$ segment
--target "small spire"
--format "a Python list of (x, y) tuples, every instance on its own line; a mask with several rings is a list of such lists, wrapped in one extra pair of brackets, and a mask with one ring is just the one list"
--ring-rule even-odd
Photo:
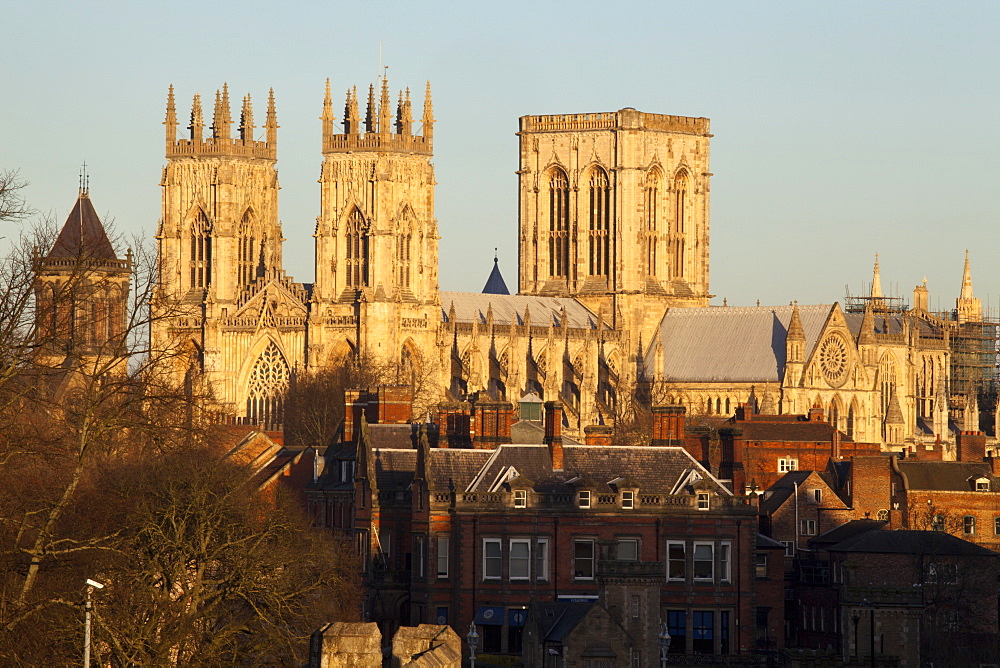
[(269, 89), (268, 107), (266, 117), (265, 127), (267, 132), (267, 144), (272, 148), (276, 147), (277, 137), (277, 130), (279, 127), (276, 114), (274, 93), (273, 88)]
[(239, 131), (241, 140), (246, 144), (253, 141), (254, 129), (254, 124), (252, 106), (252, 100), (249, 93), (244, 97), (242, 107)]
[(787, 338), (804, 341), (805, 339), (804, 329), (802, 324), (798, 305), (796, 300), (793, 305), (793, 309), (787, 333)]
[(388, 88), (387, 77), (383, 76), (382, 81), (379, 105), (379, 125), (378, 129), (379, 133), (387, 135), (391, 132), (392, 120), (392, 116), (391, 101)]
[(374, 84), (370, 84), (365, 122), (365, 130), (370, 133), (376, 131), (376, 120), (375, 97)]
[(330, 81), (327, 77), (325, 84), (325, 94), (322, 114), (320, 118), (322, 122), (322, 136), (324, 145), (333, 134), (333, 126), (334, 116), (332, 110), (332, 103), (330, 85)]
[(203, 136), (203, 130), (204, 126), (202, 105), (201, 100), (200, 93), (196, 93), (193, 98), (191, 117), (191, 123), (188, 127), (191, 134), (191, 139), (193, 143), (201, 143)]
[(348, 88), (344, 114), (345, 118), (344, 130), (346, 134), (356, 134), (360, 132), (360, 115), (358, 105), (356, 85), (352, 88)]
[(961, 299), (972, 299), (974, 296), (973, 292), (969, 256), (969, 251), (965, 250), (965, 257), (963, 275), (963, 280), (961, 290)]
[(412, 114), (412, 107), (409, 88), (405, 88), (405, 98), (402, 91), (400, 94), (400, 100), (397, 115), (397, 132), (401, 135), (410, 135), (412, 131), (412, 125), (413, 121)]
[(876, 307), (884, 307), (883, 295), (880, 277), (879, 257), (876, 252), (873, 274), (873, 278), (870, 297), (873, 303)]
[(215, 104), (212, 129), (213, 135), (213, 139), (224, 141), (230, 139), (231, 113), (229, 102), (228, 89), (228, 84), (224, 83), (222, 91), (217, 90)]
[(434, 120), (432, 104), (431, 87), (430, 81), (427, 81), (426, 83), (422, 124), (423, 127), (422, 132), (423, 137), (429, 142), (433, 139), (433, 130)]
[(164, 122), (165, 128), (166, 142), (168, 146), (173, 144), (176, 140), (177, 121), (175, 101), (174, 88), (171, 83), (168, 90), (168, 95), (166, 113), (166, 117)]

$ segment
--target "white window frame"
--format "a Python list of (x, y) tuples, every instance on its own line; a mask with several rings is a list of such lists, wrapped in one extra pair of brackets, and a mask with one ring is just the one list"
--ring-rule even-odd
[(798, 470), (798, 462), (797, 458), (778, 458), (778, 472), (785, 473)]
[(975, 535), (977, 526), (977, 518), (972, 515), (963, 516), (963, 535)]
[(514, 508), (527, 508), (527, 490), (513, 490), (513, 502)]
[(438, 578), (445, 579), (449, 577), (450, 536), (438, 536), (436, 542), (436, 569)]
[(711, 497), (710, 493), (706, 492), (698, 492), (696, 496), (696, 504), (697, 510), (702, 511), (706, 511), (710, 510), (711, 504)]
[(549, 538), (538, 538), (536, 542), (535, 559), (535, 579), (545, 581), (549, 580)]
[[(573, 540), (573, 574), (575, 580), (594, 580), (596, 573), (596, 541), (593, 539), (587, 539), (579, 538)], [(577, 554), (577, 545), (590, 545), (591, 556), (589, 557), (590, 565), (590, 575), (578, 575), (579, 572), (576, 567), (578, 559)]]
[(621, 491), (621, 507), (624, 509), (634, 509), (635, 505), (635, 496), (634, 491)]
[(755, 578), (768, 578), (768, 553), (764, 552), (756, 552), (754, 556), (754, 560)]
[[(686, 543), (683, 541), (675, 541), (667, 540), (666, 553), (667, 581), (682, 582), (687, 580), (687, 556)], [(671, 566), (676, 563), (681, 563), (681, 576), (671, 575), (672, 571)], [(679, 547), (681, 552), (680, 558), (671, 557), (671, 547)]]
[(784, 555), (786, 557), (795, 557), (795, 547), (793, 541), (780, 541), (785, 548)]
[[(618, 550), (616, 557), (617, 561), (639, 561), (639, 556), (640, 546), (638, 538), (619, 538), (617, 541)], [(622, 559), (620, 551), (620, 546), (624, 543), (628, 543), (634, 545), (635, 547), (634, 551), (635, 557), (630, 559)]]
[[(715, 543), (706, 541), (695, 541), (693, 544), (692, 557), (692, 577), (695, 582), (709, 582), (714, 581), (716, 568), (715, 559)], [(708, 563), (710, 566), (710, 572), (708, 576), (699, 576), (697, 566), (700, 562), (701, 564)], [(700, 559), (697, 557), (699, 548), (707, 548), (710, 554), (708, 559)]]
[[(499, 538), (482, 538), (483, 549), (482, 556), (482, 579), (493, 581), (502, 579), (503, 560), (502, 547), (502, 540)], [(488, 546), (496, 545), (497, 556), (488, 556), (489, 547)], [(489, 573), (491, 564), (499, 572), (494, 575)]]
[(727, 583), (732, 581), (732, 543), (729, 541), (722, 541), (719, 546), (719, 581)]
[[(531, 539), (527, 538), (515, 538), (509, 540), (508, 549), (508, 568), (509, 580), (514, 581), (518, 581), (522, 580), (526, 581), (531, 579), (531, 566), (532, 562), (531, 547)], [(515, 545), (522, 546), (527, 550), (526, 555), (522, 558), (518, 558), (518, 561), (523, 561), (524, 575), (515, 575)]]
[(800, 535), (807, 536), (811, 536), (816, 535), (816, 519), (800, 519)]
[(591, 508), (591, 492), (588, 490), (580, 490), (577, 494), (577, 503), (579, 508)]

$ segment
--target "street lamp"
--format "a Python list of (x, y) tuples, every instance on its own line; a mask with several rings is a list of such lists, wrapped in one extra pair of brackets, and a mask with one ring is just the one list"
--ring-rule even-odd
[(468, 635), (466, 637), (470, 652), (470, 668), (475, 668), (475, 655), (479, 640), (479, 635), (477, 632), (474, 621), (470, 623)]
[(84, 668), (89, 668), (90, 664), (91, 646), (91, 623), (92, 595), (94, 589), (103, 589), (105, 585), (92, 579), (86, 579), (85, 617), (84, 652), (84, 660), (83, 662)]
[(661, 622), (659, 634), (657, 635), (660, 655), (660, 664), (661, 668), (665, 668), (667, 660), (667, 656), (672, 639), (668, 631), (668, 627), (666, 622)]

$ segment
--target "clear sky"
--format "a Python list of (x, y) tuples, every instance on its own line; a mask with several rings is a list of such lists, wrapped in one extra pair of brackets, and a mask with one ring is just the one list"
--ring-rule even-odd
[(210, 100), (225, 81), (235, 105), (249, 91), (261, 121), (268, 88), (274, 87), (278, 106), (280, 207), (285, 234), (285, 269), (300, 281), (313, 280), (312, 237), (319, 205), (320, 115), (324, 81), (330, 77), (339, 113), (347, 86), (365, 88), (378, 74), (379, 42), (392, 89), (433, 84), (441, 289), (481, 291), (498, 246), (502, 271), (512, 290), (517, 281), (517, 118), (526, 114), (610, 111), (630, 106), (649, 112), (709, 117), (712, 123), (711, 288), (719, 304), (829, 303), (868, 288), (875, 253), (880, 253), (883, 287), (910, 300), (911, 288), (926, 276), (933, 308), (953, 308), (960, 285), (964, 249), (969, 248), (976, 294), (998, 311), (1000, 280), (995, 264), (1000, 184), (1000, 98), (995, 70), (1000, 60), (1000, 2), (690, 2), (423, 1), (287, 2), (68, 2), (0, 0), (4, 20), (0, 76), (0, 169), (20, 169), (32, 205), (63, 220), (74, 201), (81, 162), (88, 162), (93, 203), (123, 231), (152, 235), (159, 215), (165, 97), (168, 85), (175, 84), (183, 124), (195, 91)]

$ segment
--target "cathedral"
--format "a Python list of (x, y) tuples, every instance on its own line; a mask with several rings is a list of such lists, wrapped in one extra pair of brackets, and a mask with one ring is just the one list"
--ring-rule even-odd
[[(955, 418), (972, 410), (949, 383), (957, 322), (927, 311), (926, 286), (915, 289), (913, 308), (897, 308), (881, 295), (876, 267), (871, 295), (853, 310), (834, 305), (712, 307), (709, 283), (709, 119), (621, 110), (615, 112), (528, 116), (519, 119), (519, 293), (510, 296), (496, 266), (483, 293), (441, 291), (438, 286), (438, 227), (434, 212), (434, 112), (428, 83), (418, 121), (409, 88), (393, 97), (384, 79), (361, 100), (357, 88), (349, 88), (338, 125), (328, 82), (321, 112), (319, 206), (315, 229), (315, 282), (299, 283), (286, 273), (282, 256), (283, 233), (278, 219), (277, 116), (273, 91), (259, 131), (250, 95), (244, 97), (235, 122), (227, 85), (217, 92), (207, 128), (201, 98), (194, 95), (187, 132), (181, 134), (173, 87), (168, 91), (161, 217), (157, 232), (160, 272), (152, 336), (155, 346), (179, 350), (177, 375), (198, 373), (225, 411), (252, 424), (281, 424), (283, 396), (295, 374), (313, 372), (360, 355), (397, 365), (425, 388), (413, 400), (418, 414), (441, 404), (482, 401), (516, 403), (527, 395), (563, 403), (563, 433), (581, 440), (587, 426), (614, 426), (623, 397), (643, 386), (649, 402), (684, 405), (692, 415), (730, 415), (751, 396), (760, 412), (801, 414), (819, 406), (846, 435), (885, 446), (949, 440)], [(972, 295), (968, 266), (956, 318), (983, 320)]]

